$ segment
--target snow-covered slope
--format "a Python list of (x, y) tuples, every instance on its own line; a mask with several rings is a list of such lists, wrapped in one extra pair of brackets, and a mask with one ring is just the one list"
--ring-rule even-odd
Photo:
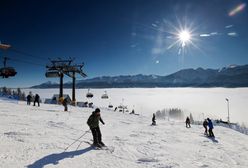
[(67, 147), (88, 130), (86, 123), (87, 118), (91, 113), (92, 109), (69, 107), (70, 112), (63, 112), (63, 106), (41, 104), (41, 107), (26, 106), (24, 102), (9, 102), (5, 100), (0, 100), (0, 167), (7, 168), (13, 168), (26, 167), (31, 168), (52, 167), (69, 168), (67, 167), (80, 168), (137, 168), (152, 167), (161, 168), (188, 167), (197, 168), (201, 167), (236, 168), (248, 168), (248, 136), (224, 127), (215, 127), (214, 132), (216, 136), (216, 141), (213, 141), (203, 135), (203, 127), (194, 125), (190, 129), (186, 129), (183, 122), (158, 120), (158, 126), (150, 126), (151, 121), (151, 117), (125, 114), (106, 110), (102, 110), (101, 114), (106, 124), (101, 127), (104, 142), (110, 147), (110, 150), (93, 150), (87, 142), (91, 142), (92, 136), (88, 133), (70, 147), (64, 152)]
[[(138, 113), (143, 114), (141, 115), (149, 116), (157, 111), (166, 108), (179, 108), (183, 110), (186, 116), (192, 113), (195, 120), (201, 120), (205, 117), (209, 117), (217, 119), (227, 120), (227, 105), (226, 98), (228, 98), (230, 102), (230, 118), (231, 122), (239, 122), (240, 124), (245, 123), (248, 127), (248, 115), (247, 111), (248, 93), (248, 88), (177, 88), (155, 88), (151, 89), (145, 88), (125, 88), (121, 89), (92, 89), (89, 91), (95, 95), (92, 99), (87, 99), (86, 95), (88, 91), (87, 89), (76, 89), (76, 101), (86, 101), (93, 102), (97, 106), (103, 106), (107, 107), (111, 103), (115, 107), (121, 104), (127, 105), (130, 111), (133, 109)], [(26, 95), (31, 91), (34, 94), (38, 93), (44, 102), (44, 98), (52, 98), (53, 94), (58, 94), (60, 89), (25, 89)], [(106, 90), (110, 99), (101, 99), (102, 94), (105, 93)], [(69, 94), (71, 97), (72, 89), (64, 89), (64, 94)]]

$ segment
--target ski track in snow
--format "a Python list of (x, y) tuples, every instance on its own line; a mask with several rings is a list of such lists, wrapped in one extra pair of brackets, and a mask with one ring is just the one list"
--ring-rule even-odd
[(26, 106), (24, 102), (13, 103), (0, 100), (0, 167), (7, 168), (13, 168), (24, 167), (31, 168), (52, 167), (69, 168), (67, 167), (80, 168), (84, 167), (97, 168), (142, 168), (146, 167), (163, 168), (181, 168), (185, 167), (200, 168), (212, 168), (216, 167), (221, 168), (248, 168), (248, 136), (227, 128), (221, 127), (215, 127), (214, 132), (216, 136), (216, 141), (204, 136), (202, 126), (194, 125), (188, 130), (183, 122), (173, 121), (157, 120), (158, 126), (150, 126), (151, 122), (151, 118), (104, 110), (101, 113), (106, 125), (101, 125), (103, 140), (110, 149), (102, 150), (96, 150), (90, 146), (87, 142), (92, 142), (92, 137), (90, 132), (77, 141), (65, 151), (64, 150), (88, 130), (86, 123), (88, 117), (91, 113), (93, 109), (70, 107), (70, 112), (63, 112), (63, 106), (41, 104), (41, 107)]

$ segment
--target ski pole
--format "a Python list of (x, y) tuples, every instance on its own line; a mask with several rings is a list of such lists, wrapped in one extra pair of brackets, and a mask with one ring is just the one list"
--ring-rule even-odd
[(72, 143), (67, 147), (65, 148), (64, 152), (75, 143), (89, 132), (89, 131), (88, 129), (85, 133), (78, 138)]

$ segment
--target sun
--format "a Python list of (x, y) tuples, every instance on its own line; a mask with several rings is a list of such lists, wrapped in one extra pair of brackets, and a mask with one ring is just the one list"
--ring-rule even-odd
[(185, 46), (187, 42), (191, 40), (191, 36), (190, 32), (187, 31), (187, 30), (183, 30), (179, 32), (178, 37), (178, 38), (182, 44), (183, 48)]

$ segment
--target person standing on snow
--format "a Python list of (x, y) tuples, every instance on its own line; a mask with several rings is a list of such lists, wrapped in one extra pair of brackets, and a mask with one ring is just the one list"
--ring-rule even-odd
[(209, 137), (215, 137), (213, 131), (212, 131), (214, 127), (213, 128), (213, 124), (211, 120), (212, 119), (207, 118), (209, 130)]
[(187, 117), (185, 122), (186, 124), (186, 128), (190, 128), (191, 127), (190, 123), (190, 119), (191, 118)]
[(203, 134), (207, 135), (207, 131), (208, 131), (207, 127), (208, 125), (208, 121), (205, 119), (203, 123), (203, 127), (205, 128), (205, 133)]
[(153, 114), (152, 121), (152, 125), (156, 125), (156, 117), (154, 112)]
[(95, 111), (93, 111), (89, 118), (88, 117), (87, 123), (90, 128), (91, 131), (93, 136), (93, 146), (100, 147), (105, 146), (105, 145), (102, 141), (102, 137), (101, 132), (99, 126), (99, 120), (103, 125), (105, 124), (102, 119), (100, 115), (100, 109), (98, 108), (96, 108)]
[(37, 101), (38, 105), (39, 107), (40, 105), (40, 96), (37, 94), (36, 93), (34, 100), (34, 105), (33, 105), (34, 107)]
[(27, 101), (27, 105), (30, 105), (31, 103), (32, 96), (30, 94), (26, 97)]
[(67, 98), (65, 98), (62, 103), (62, 104), (64, 107), (64, 111), (68, 111), (68, 102)]

